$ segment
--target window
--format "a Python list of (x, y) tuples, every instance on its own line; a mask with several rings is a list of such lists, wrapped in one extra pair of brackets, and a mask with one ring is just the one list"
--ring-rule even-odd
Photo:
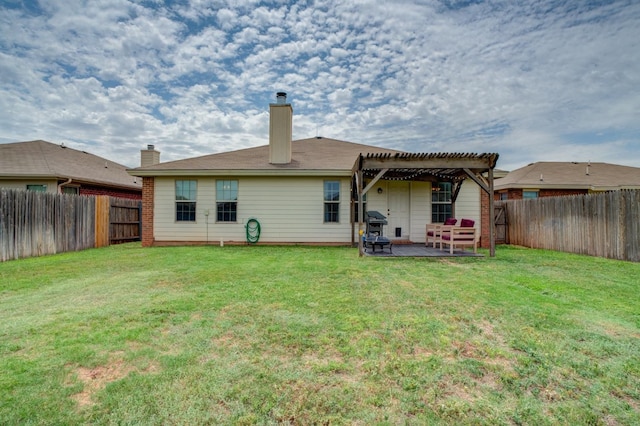
[(187, 221), (195, 222), (196, 218), (196, 203), (197, 181), (193, 180), (176, 180), (175, 186), (176, 200), (176, 221), (180, 222)]
[(448, 182), (440, 182), (432, 184), (432, 223), (443, 223), (444, 221), (452, 216), (452, 205), (451, 201), (452, 193), (452, 184)]
[(530, 190), (529, 191), (525, 190), (523, 190), (523, 199), (531, 199), (538, 198), (538, 191), (534, 191)]
[(41, 192), (46, 192), (47, 188), (47, 186), (45, 185), (28, 185), (26, 186), (27, 190)]
[(237, 222), (237, 210), (238, 188), (238, 180), (216, 180), (216, 194), (217, 222)]
[(505, 201), (503, 200), (508, 200), (508, 192), (501, 192), (500, 195), (500, 200)]
[(324, 223), (335, 223), (339, 222), (340, 181), (324, 181)]
[(70, 186), (66, 186), (62, 187), (62, 193), (65, 194), (72, 194), (76, 195), (79, 193), (79, 189), (78, 187)]

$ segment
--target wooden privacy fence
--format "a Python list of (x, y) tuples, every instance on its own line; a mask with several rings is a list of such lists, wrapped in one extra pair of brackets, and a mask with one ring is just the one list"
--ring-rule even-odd
[[(90, 197), (67, 194), (57, 194), (7, 189), (0, 189), (0, 261), (106, 246), (113, 242), (140, 240), (140, 224), (123, 228), (118, 222), (140, 220), (139, 201), (121, 199), (105, 196)], [(129, 215), (114, 213), (117, 224), (111, 225), (113, 205), (125, 205)]]
[(505, 201), (496, 201), (496, 207), (504, 207), (506, 219), (506, 242), (510, 244), (568, 252), (629, 261), (640, 261), (640, 190), (621, 190), (594, 194)]
[(136, 241), (141, 239), (141, 202), (136, 200), (117, 198), (110, 198), (109, 215), (109, 241), (111, 244), (132, 241)]

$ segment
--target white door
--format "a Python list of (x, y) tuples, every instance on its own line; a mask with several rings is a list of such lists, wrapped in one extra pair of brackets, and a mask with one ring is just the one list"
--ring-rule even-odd
[(388, 206), (387, 217), (388, 225), (384, 235), (391, 239), (409, 239), (410, 231), (409, 227), (410, 219), (410, 182), (388, 181), (387, 199)]

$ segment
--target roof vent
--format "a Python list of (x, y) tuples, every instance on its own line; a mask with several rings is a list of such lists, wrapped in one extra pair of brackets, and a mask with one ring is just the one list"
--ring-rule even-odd
[(286, 99), (287, 95), (286, 92), (277, 92), (276, 95), (276, 103), (279, 104), (286, 104)]

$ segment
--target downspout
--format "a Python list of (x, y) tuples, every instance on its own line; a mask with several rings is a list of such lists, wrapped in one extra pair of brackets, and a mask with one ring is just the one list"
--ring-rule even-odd
[(72, 182), (72, 178), (68, 178), (67, 181), (60, 184), (58, 184), (58, 192), (59, 194), (62, 193), (62, 189), (63, 187), (68, 185)]

